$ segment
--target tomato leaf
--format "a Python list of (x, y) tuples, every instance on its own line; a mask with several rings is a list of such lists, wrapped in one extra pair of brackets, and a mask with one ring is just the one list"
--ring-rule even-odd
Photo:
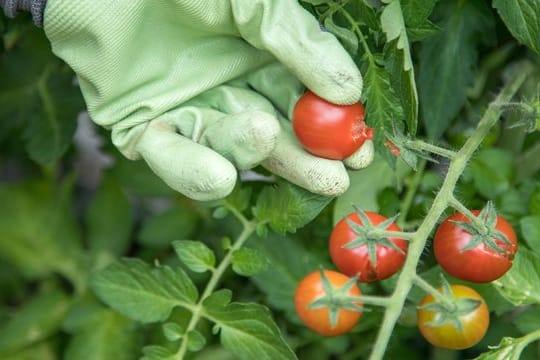
[(514, 172), (514, 160), (512, 154), (502, 149), (490, 148), (480, 150), (471, 161), (470, 166), (470, 170), (472, 174), (475, 186), (480, 193), (489, 199), (495, 199), (496, 196), (503, 193), (509, 189)]
[(174, 351), (164, 347), (155, 345), (151, 345), (143, 347), (143, 352), (144, 356), (142, 356), (141, 360), (176, 360), (176, 355)]
[(498, 290), (501, 295), (514, 305), (520, 305), (540, 303), (540, 257), (522, 246), (516, 254), (511, 268), (505, 275), (491, 283)]
[(119, 185), (114, 179), (106, 177), (93, 197), (86, 214), (87, 235), (90, 248), (94, 253), (105, 252), (118, 256), (124, 254), (128, 247), (133, 223), (131, 207), (128, 198)]
[(333, 198), (314, 194), (297, 186), (284, 182), (280, 182), (277, 187), (268, 186), (261, 192), (253, 209), (253, 213), (257, 220), (268, 223), (273, 230), (280, 234), (284, 234), (288, 232), (294, 233), (297, 229), (302, 227), (308, 223), (319, 214)]
[(521, 345), (521, 341), (522, 340), (508, 337), (504, 337), (501, 341), (497, 346), (490, 347), (489, 351), (482, 354), (473, 360), (488, 360), (511, 359), (519, 359), (523, 348)]
[(503, 21), (515, 38), (521, 43), (538, 53), (540, 53), (540, 3), (535, 0), (516, 0), (512, 2), (501, 0), (493, 0), (493, 7), (496, 8)]
[(429, 139), (438, 139), (448, 127), (450, 123), (460, 110), (466, 99), (466, 90), (473, 80), (473, 68), (478, 58), (478, 43), (484, 39), (490, 39), (489, 34), (494, 34), (494, 23), (489, 9), (481, 2), (455, 2), (445, 1), (438, 4), (437, 11), (448, 15), (440, 24), (443, 30), (423, 42), (419, 55), (419, 71), (418, 82), (419, 96), (423, 121)]
[(540, 254), (540, 215), (534, 215), (532, 216), (523, 217), (520, 221), (520, 226), (523, 237), (529, 247), (538, 254)]
[(400, 1), (396, 0), (384, 0), (388, 4), (384, 9), (381, 15), (382, 30), (386, 35), (387, 39), (387, 43), (385, 47), (385, 66), (391, 76), (392, 87), (398, 92), (405, 119), (409, 132), (414, 135), (416, 133), (418, 114), (418, 95), (416, 89), (416, 84), (410, 50), (410, 46), (405, 25)]
[(195, 212), (187, 207), (179, 205), (152, 216), (148, 218), (143, 222), (142, 227), (138, 235), (138, 243), (147, 247), (155, 249), (163, 249), (168, 248), (173, 240), (178, 239), (189, 239), (193, 234), (198, 222), (198, 217)]
[(234, 272), (240, 275), (245, 276), (252, 276), (258, 273), (267, 269), (269, 265), (269, 261), (264, 254), (256, 249), (244, 247), (240, 249), (233, 252), (232, 257), (232, 268)]
[(165, 320), (170, 314), (174, 307), (183, 305), (190, 306), (194, 304), (198, 296), (198, 292), (191, 280), (181, 268), (172, 268), (168, 266), (152, 267), (138, 259), (123, 259), (93, 274), (90, 281), (91, 287), (97, 296), (108, 305), (122, 314), (132, 319), (145, 323)]
[(282, 337), (277, 326), (274, 322), (268, 309), (261, 305), (254, 303), (232, 303), (223, 307), (204, 307), (206, 317), (213, 321), (219, 329), (220, 333), (221, 342), (223, 346), (231, 351), (240, 359), (244, 359), (248, 360), (261, 358), (264, 359), (296, 359), (295, 355)]
[(81, 360), (110, 359), (127, 360), (132, 359), (138, 356), (140, 351), (139, 345), (141, 340), (141, 336), (134, 328), (134, 322), (109, 309), (102, 308), (101, 310), (92, 314), (93, 321), (75, 333), (70, 339), (66, 350), (64, 359), (69, 360)]
[(172, 243), (172, 244), (176, 253), (182, 262), (191, 270), (198, 273), (202, 273), (213, 269), (215, 264), (215, 256), (213, 251), (206, 245), (199, 241), (179, 240)]
[(0, 353), (6, 353), (18, 350), (28, 346), (33, 343), (40, 341), (55, 333), (59, 330), (71, 303), (70, 299), (62, 292), (57, 290), (46, 293), (40, 294), (23, 305), (15, 312), (9, 320), (3, 322), (0, 328)]
[(358, 51), (358, 39), (354, 33), (350, 29), (340, 26), (335, 23), (332, 14), (324, 20), (324, 24), (325, 28), (337, 37), (340, 41), (344, 47), (350, 54), (354, 56)]

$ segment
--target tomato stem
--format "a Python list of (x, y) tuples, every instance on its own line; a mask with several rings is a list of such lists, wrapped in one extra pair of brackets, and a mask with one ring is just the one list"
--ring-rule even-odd
[(451, 195), (448, 200), (450, 206), (456, 210), (461, 213), (479, 230), (483, 233), (487, 233), (487, 228), (485, 223), (475, 215), (453, 195)]
[(406, 147), (412, 150), (425, 151), (447, 158), (451, 160), (456, 157), (456, 152), (452, 150), (437, 146), (433, 144), (417, 139), (418, 140), (410, 140), (406, 142)]
[(438, 302), (442, 304), (450, 310), (452, 310), (457, 307), (454, 302), (443, 294), (443, 293), (430, 284), (417, 274), (415, 274), (413, 278), (413, 283), (419, 287), (427, 293), (431, 294), (436, 300)]
[(496, 104), (510, 101), (517, 91), (529, 76), (534, 68), (529, 63), (523, 63), (515, 70), (494, 101), (490, 104), (480, 120), (474, 133), (451, 159), (449, 167), (442, 185), (437, 194), (424, 220), (420, 225), (409, 247), (407, 257), (388, 305), (372, 352), (369, 360), (379, 360), (383, 358), (394, 328), (398, 320), (410, 291), (417, 275), (416, 270), (427, 241), (436, 225), (446, 209), (451, 203), (456, 185), (468, 162), (483, 140), (489, 133), (491, 129), (498, 121), (502, 111)]

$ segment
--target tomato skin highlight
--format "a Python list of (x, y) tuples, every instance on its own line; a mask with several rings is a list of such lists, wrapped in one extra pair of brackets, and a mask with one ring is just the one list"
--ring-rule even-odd
[[(434, 346), (442, 348), (459, 350), (469, 348), (480, 342), (485, 335), (489, 326), (489, 310), (483, 298), (474, 290), (469, 287), (462, 285), (451, 285), (452, 291), (456, 299), (463, 299), (467, 298), (471, 299), (480, 300), (481, 304), (469, 314), (458, 316), (463, 328), (463, 332), (461, 331), (451, 323), (447, 323), (443, 325), (434, 327), (427, 324), (437, 319), (441, 314), (437, 312), (425, 309), (417, 309), (417, 324), (420, 331), (426, 340)], [(434, 296), (428, 293), (421, 301), (419, 306), (423, 306), (435, 302)]]
[(373, 138), (373, 130), (364, 123), (364, 107), (360, 102), (350, 105), (339, 105), (331, 103), (319, 97), (308, 90), (298, 101), (293, 110), (292, 119), (293, 129), (297, 138), (307, 151), (317, 156), (329, 159), (342, 160), (348, 157), (358, 150), (365, 141)]
[[(309, 305), (315, 300), (325, 295), (325, 291), (323, 287), (320, 271), (316, 271), (309, 274), (300, 281), (295, 292), (295, 308), (298, 315), (304, 324), (313, 331), (323, 336), (335, 336), (344, 334), (350, 331), (359, 321), (362, 315), (361, 312), (343, 309), (339, 310), (338, 320), (336, 326), (332, 326), (330, 319), (330, 312), (328, 308), (309, 309)], [(335, 287), (340, 287), (350, 279), (347, 276), (338, 272), (329, 270), (323, 270), (330, 283)], [(354, 285), (348, 293), (353, 296), (360, 296), (361, 292), (358, 286)], [(361, 306), (361, 303), (356, 303)]]
[[(377, 245), (376, 249), (377, 265), (373, 265), (369, 257), (368, 248), (366, 244), (353, 248), (344, 248), (345, 245), (356, 238), (357, 234), (351, 228), (345, 219), (341, 219), (335, 226), (330, 236), (329, 247), (331, 259), (338, 269), (345, 274), (349, 276), (358, 276), (360, 282), (370, 282), (383, 280), (391, 276), (400, 270), (405, 261), (408, 244), (407, 240), (396, 238), (389, 238), (393, 243), (404, 252), (403, 253), (382, 245)], [(376, 225), (388, 219), (378, 213), (366, 211), (365, 213), (373, 224)], [(355, 212), (347, 215), (347, 218), (355, 223), (362, 224), (360, 217)], [(392, 231), (402, 231), (394, 222), (385, 230)]]
[[(517, 237), (511, 225), (501, 216), (497, 214), (497, 223), (495, 228), (506, 235), (512, 244), (511, 246), (499, 240), (495, 240), (498, 246), (505, 250), (505, 253), (499, 253), (482, 243), (472, 249), (464, 251), (460, 250), (468, 244), (472, 237), (472, 235), (451, 221), (464, 221), (469, 222), (466, 216), (461, 213), (457, 212), (444, 220), (439, 226), (434, 236), (433, 244), (435, 256), (438, 262), (446, 272), (456, 278), (467, 281), (478, 283), (484, 283), (493, 281), (501, 277), (511, 268), (513, 259), (517, 249)], [(480, 213), (479, 209), (470, 211), (476, 216)]]

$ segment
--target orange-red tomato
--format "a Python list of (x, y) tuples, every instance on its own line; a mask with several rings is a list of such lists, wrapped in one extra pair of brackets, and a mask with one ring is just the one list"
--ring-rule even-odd
[(341, 160), (347, 158), (360, 148), (364, 141), (373, 138), (373, 130), (364, 123), (364, 106), (360, 103), (349, 105), (339, 105), (328, 102), (308, 90), (299, 100), (295, 106), (292, 116), (293, 129), (299, 141), (308, 152), (323, 158)]
[[(443, 315), (439, 312), (423, 309), (417, 309), (417, 324), (421, 333), (428, 342), (435, 346), (450, 349), (465, 349), (473, 346), (482, 340), (487, 331), (489, 324), (489, 310), (483, 298), (476, 291), (469, 287), (461, 285), (451, 285), (450, 287), (455, 299), (472, 299), (482, 301), (477, 308), (466, 314), (459, 315), (457, 320), (461, 323), (462, 331), (452, 323), (449, 322), (439, 326), (430, 326), (429, 324)], [(435, 302), (434, 296), (428, 293), (421, 301), (419, 306), (423, 306)]]
[[(344, 309), (338, 309), (337, 323), (332, 325), (330, 315), (330, 309), (327, 307), (312, 309), (308, 308), (312, 302), (326, 295), (321, 276), (320, 271), (315, 271), (303, 278), (298, 285), (295, 294), (295, 308), (298, 315), (304, 324), (309, 328), (319, 334), (325, 336), (335, 336), (344, 334), (350, 331), (360, 320), (362, 312)], [(349, 280), (347, 276), (335, 271), (328, 270), (324, 270), (326, 277), (334, 288), (339, 288)], [(360, 296), (361, 292), (358, 286), (354, 285), (347, 294), (354, 296)], [(362, 304), (354, 302), (361, 307)]]

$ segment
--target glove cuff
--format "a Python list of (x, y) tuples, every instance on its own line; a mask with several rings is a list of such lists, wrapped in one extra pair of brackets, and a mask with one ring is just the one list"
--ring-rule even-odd
[(43, 27), (43, 15), (47, 0), (0, 0), (0, 7), (3, 8), (4, 12), (6, 16), (11, 18), (15, 17), (18, 11), (26, 11), (31, 13), (33, 21), (38, 27)]

